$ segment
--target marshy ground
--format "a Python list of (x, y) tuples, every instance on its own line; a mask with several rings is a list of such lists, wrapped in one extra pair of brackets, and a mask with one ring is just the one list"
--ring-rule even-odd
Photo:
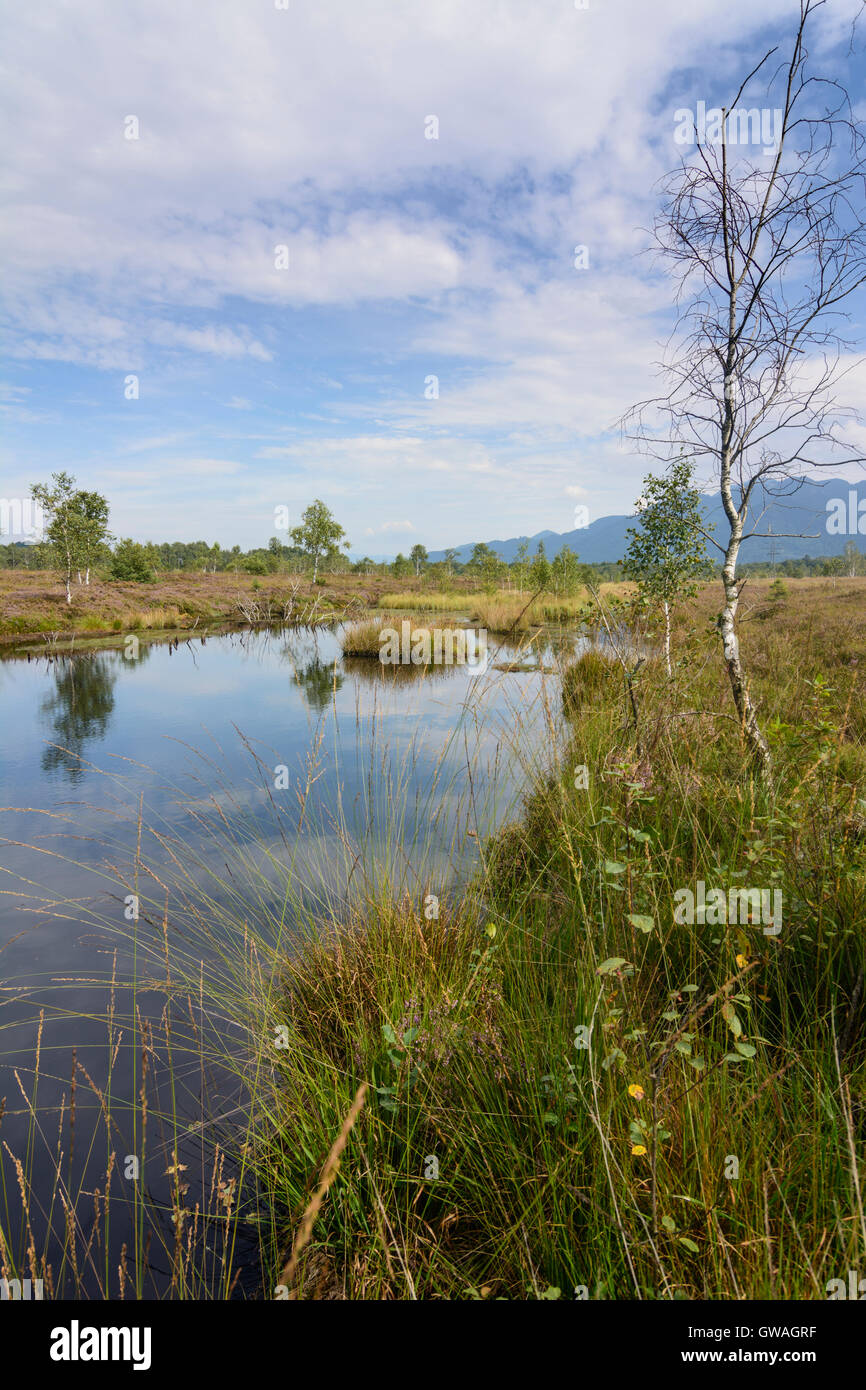
[[(234, 1076), (240, 1114), (208, 1134), (212, 1180), (200, 1205), (189, 1206), (180, 1163), (169, 1181), (171, 1293), (203, 1297), (530, 1299), (557, 1298), (825, 1299), (827, 1283), (866, 1260), (866, 1229), (860, 1179), (866, 1123), (864, 980), (866, 961), (866, 580), (791, 581), (773, 598), (767, 580), (748, 584), (742, 605), (742, 654), (776, 764), (772, 789), (750, 776), (712, 621), (720, 600), (712, 584), (675, 615), (673, 679), (651, 658), (635, 677), (636, 729), (618, 662), (598, 650), (583, 654), (559, 676), (533, 677), (549, 736), (529, 739), (517, 703), (507, 723), (526, 792), (507, 823), (489, 836), (462, 822), (480, 852), (469, 882), (408, 892), (398, 873), (354, 874), (352, 905), (303, 893), (301, 880), (270, 910), (285, 931), (258, 938), (237, 866), (253, 846), (223, 803), (232, 891), (216, 913), (217, 890), (186, 865), (147, 894), (154, 962), (176, 924), (198, 918), (234, 944), (223, 969), (195, 979), (194, 950), (160, 982), (174, 1009), (187, 997), (232, 1026), (184, 1031), (169, 1010), (161, 1038), (146, 1030), (138, 1041), (149, 1078), (208, 1064)], [(768, 936), (759, 922), (674, 924), (674, 895), (698, 882), (783, 892), (782, 932)], [(109, 1204), (89, 1188), (71, 1200), (58, 1158), (58, 1223), (69, 1230), (64, 1275), (92, 1260)], [(10, 1227), (16, 1191), (7, 1190), (0, 1264), (47, 1275), (43, 1252)], [(159, 1214), (140, 1197), (141, 1243), (125, 1253), (127, 1297)], [(148, 1123), (171, 1127), (165, 1100), (152, 1102)], [(393, 610), (425, 611), (405, 588)], [(105, 1269), (106, 1296), (118, 1296), (116, 1271)], [(316, 802), (313, 762), (304, 805)], [(120, 1162), (109, 1138), (105, 1168)], [(394, 798), (394, 844), (403, 820)], [(327, 1161), (340, 1135), (340, 1166)]]

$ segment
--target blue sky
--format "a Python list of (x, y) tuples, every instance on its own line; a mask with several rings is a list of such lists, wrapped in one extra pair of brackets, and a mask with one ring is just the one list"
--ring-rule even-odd
[[(313, 498), (322, 496), (348, 531), (354, 555), (572, 528), (578, 503), (594, 518), (630, 510), (649, 464), (621, 440), (614, 423), (632, 403), (653, 393), (659, 349), (672, 324), (672, 284), (646, 254), (656, 178), (677, 162), (674, 110), (724, 102), (763, 49), (791, 32), (795, 0), (590, 1), (587, 10), (562, 0), (288, 0), (284, 10), (271, 0), (80, 0), (20, 7), (6, 19), (2, 89), (7, 158), (2, 246), (4, 305), (0, 495), (14, 498), (61, 467), (110, 496), (113, 532), (137, 538), (263, 544), (274, 531), (274, 508), (286, 504), (294, 521)], [(845, 81), (863, 109), (865, 23), (848, 46), (859, 0), (834, 0), (818, 14), (812, 44), (818, 66)], [(846, 400), (863, 402), (866, 374), (858, 365), (847, 378)], [(866, 306), (859, 300), (852, 331), (862, 343)], [(574, 246), (588, 247), (588, 266), (575, 269)], [(275, 247), (288, 246), (288, 269), (276, 268)], [(124, 398), (128, 376), (138, 377), (138, 399)]]

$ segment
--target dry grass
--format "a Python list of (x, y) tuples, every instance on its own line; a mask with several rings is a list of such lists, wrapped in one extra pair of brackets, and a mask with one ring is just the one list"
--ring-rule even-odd
[[(207, 895), (195, 907), (226, 948), (240, 942), (233, 987), (204, 1006), (247, 1027), (256, 1092), (241, 1127), (243, 1162), (253, 1174), (262, 1234), (262, 1292), (268, 1299), (295, 1243), (297, 1297), (388, 1298), (545, 1299), (585, 1286), (591, 1298), (824, 1299), (827, 1281), (863, 1266), (866, 1243), (858, 1154), (865, 1119), (866, 1032), (860, 1008), (866, 960), (866, 580), (788, 581), (789, 597), (773, 600), (766, 580), (748, 584), (742, 608), (742, 655), (776, 763), (776, 786), (764, 791), (749, 777), (712, 619), (720, 604), (717, 584), (675, 612), (672, 681), (658, 661), (646, 664), (637, 683), (641, 748), (632, 736), (619, 673), (595, 654), (581, 658), (570, 681), (580, 710), (552, 773), (537, 770), (517, 711), (512, 738), (525, 757), (526, 802), (519, 820), (483, 847), (479, 878), (434, 917), (387, 887), (325, 924), (311, 919), (277, 960), (248, 948), (249, 902), (237, 885), (238, 856), (227, 860), (234, 887), (223, 918)], [(786, 907), (782, 936), (770, 939), (756, 926), (675, 925), (673, 894), (698, 880), (782, 885)], [(225, 1297), (233, 1279), (231, 1221), (247, 1219), (220, 1181), (205, 1244), (218, 1250), (212, 1278), (200, 1277), (186, 1245), (192, 1220), (176, 1177), (167, 1204), (179, 1229), (162, 1256), (172, 1272), (172, 1296)], [(66, 1191), (62, 1161), (71, 1132), (68, 1108), (54, 1157), (33, 1150), (24, 1165), (24, 1193), (36, 1158), (57, 1163), (58, 1191), (81, 1213), (64, 1266), (66, 1289), (89, 1250), (93, 1190)], [(288, 1047), (272, 1051), (274, 1017), (288, 1030)], [(116, 1291), (115, 1269), (100, 1277), (103, 1297)], [(165, 1031), (166, 1076), (178, 1037)], [(108, 1151), (103, 1193), (120, 1161)], [(731, 1154), (740, 1162), (736, 1182), (724, 1170)], [(49, 1280), (42, 1249), (30, 1263)], [(14, 1264), (0, 1241), (0, 1274)], [(344, 1146), (335, 1177), (334, 1134)]]
[(185, 629), (246, 623), (249, 611), (261, 612), (263, 621), (277, 621), (292, 603), (295, 613), (316, 620), (339, 618), (352, 609), (364, 608), (375, 602), (378, 592), (360, 576), (343, 576), (314, 587), (308, 577), (301, 578), (279, 575), (258, 577), (245, 574), (170, 574), (144, 584), (94, 578), (89, 586), (73, 585), (71, 605), (67, 605), (60, 575), (47, 572), (0, 570), (0, 642), (12, 643), (50, 633), (93, 637), (144, 629)]
[(525, 632), (536, 626), (549, 623), (577, 622), (586, 616), (588, 595), (557, 599), (548, 595), (534, 600), (529, 594), (517, 594), (501, 591), (491, 596), (481, 594), (474, 596), (471, 608), (472, 620), (489, 631), (503, 634), (509, 632)]
[(357, 622), (347, 627), (341, 635), (340, 641), (343, 655), (352, 658), (378, 658), (381, 648), (380, 638), (383, 631), (393, 626), (387, 618)]
[[(825, 1282), (863, 1263), (866, 1235), (855, 1151), (862, 1120), (866, 1033), (857, 1012), (866, 937), (866, 582), (803, 585), (782, 613), (758, 584), (744, 613), (743, 654), (776, 758), (777, 787), (767, 795), (749, 779), (711, 618), (719, 599), (712, 585), (675, 617), (673, 682), (658, 661), (642, 667), (638, 689), (642, 752), (634, 746), (618, 668), (595, 652), (581, 658), (570, 681), (581, 713), (558, 772), (533, 778), (523, 817), (486, 847), (483, 872), (468, 897), (440, 920), (426, 921), (416, 903), (371, 904), (332, 934), (311, 938), (286, 966), (284, 1006), (291, 1042), (284, 1059), (283, 1112), (265, 1147), (269, 1169), (285, 1177), (285, 1206), (300, 1213), (306, 1204), (310, 1171), (296, 1151), (324, 1151), (362, 1078), (371, 1080), (370, 1103), (357, 1123), (357, 1154), (341, 1175), (342, 1201), (319, 1220), (315, 1255), (347, 1298), (544, 1298), (585, 1286), (591, 1298), (793, 1299), (826, 1297)], [(782, 936), (770, 940), (756, 927), (676, 926), (673, 894), (698, 880), (781, 884), (787, 908)], [(578, 1050), (576, 1025), (591, 1029), (591, 1046)], [(737, 1182), (726, 1180), (729, 1154), (740, 1162)], [(589, 769), (589, 785), (573, 776), (577, 764)], [(321, 1297), (311, 1279), (303, 1296)]]
[(379, 606), (391, 610), (409, 610), (415, 612), (468, 612), (475, 601), (475, 596), (470, 589), (464, 587), (450, 592), (419, 590), (410, 592), (384, 593), (379, 600)]
[(455, 631), (452, 627), (447, 628), (418, 616), (402, 613), (397, 621), (387, 617), (379, 617), (352, 624), (345, 628), (340, 639), (343, 655), (349, 658), (378, 658), (382, 648), (382, 633), (396, 631), (402, 642), (402, 629), (404, 622), (409, 624), (409, 646), (419, 634), (428, 633), (432, 644), (435, 639), (435, 634)]

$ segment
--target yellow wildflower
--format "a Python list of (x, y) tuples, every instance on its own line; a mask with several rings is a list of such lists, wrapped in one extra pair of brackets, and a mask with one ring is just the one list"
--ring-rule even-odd
[(642, 1087), (638, 1084), (633, 1084), (628, 1087), (628, 1093), (631, 1097), (640, 1101), (645, 1098), (645, 1093)]
[(641, 1156), (647, 1154), (647, 1147), (641, 1144), (637, 1144), (632, 1146), (631, 1152), (633, 1156)]

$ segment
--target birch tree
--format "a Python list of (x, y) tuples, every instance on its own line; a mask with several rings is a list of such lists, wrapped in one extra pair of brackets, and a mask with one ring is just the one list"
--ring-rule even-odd
[(322, 558), (327, 558), (339, 553), (338, 547), (340, 543), (348, 550), (350, 543), (344, 539), (345, 531), (336, 521), (328, 508), (320, 499), (316, 499), (307, 507), (302, 516), (300, 525), (291, 529), (291, 539), (311, 558), (313, 569), (313, 582), (317, 583), (319, 563)]
[(79, 565), (81, 550), (81, 515), (75, 508), (75, 479), (64, 470), (52, 475), (52, 485), (35, 484), (30, 488), (33, 499), (41, 505), (46, 523), (46, 535), (64, 578), (67, 604), (71, 604), (71, 587), (73, 570)]
[[(83, 490), (75, 493), (71, 501), (71, 505), (78, 518), (78, 538), (76, 564), (85, 570), (84, 585), (90, 585), (90, 570), (111, 539), (108, 532), (109, 506), (107, 499), (97, 492)], [(81, 583), (81, 574), (79, 568), (79, 583)]]
[[(864, 138), (843, 85), (811, 72), (807, 39), (826, 0), (800, 0), (796, 29), (784, 55), (775, 47), (764, 54), (712, 125), (694, 122), (692, 149), (662, 182), (655, 243), (678, 284), (678, 320), (664, 363), (666, 394), (636, 406), (626, 419), (626, 432), (666, 460), (683, 450), (718, 481), (728, 530), (721, 544), (724, 600), (717, 622), (727, 672), (746, 745), (766, 781), (772, 779), (771, 753), (760, 725), (740, 650), (737, 617), (744, 582), (736, 572), (742, 543), (760, 533), (761, 508), (768, 499), (792, 494), (810, 470), (863, 462), (863, 454), (843, 434), (851, 414), (838, 402), (838, 385), (853, 364), (845, 331), (845, 302), (866, 280), (866, 251)], [(742, 109), (761, 86), (771, 122), (756, 108)], [(754, 146), (742, 142), (751, 129)]]
[(692, 484), (692, 466), (688, 461), (678, 460), (664, 477), (646, 476), (638, 506), (639, 528), (628, 528), (629, 544), (622, 562), (624, 575), (637, 583), (644, 597), (661, 605), (664, 618), (664, 648), (667, 676), (672, 677), (671, 648), (671, 612), (676, 601), (694, 595), (700, 579), (708, 579), (712, 572), (705, 545), (699, 492)]

